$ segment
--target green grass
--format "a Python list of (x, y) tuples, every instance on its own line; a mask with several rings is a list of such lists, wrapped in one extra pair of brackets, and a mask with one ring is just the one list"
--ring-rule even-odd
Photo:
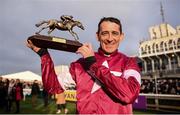
[[(44, 107), (43, 99), (42, 98), (38, 98), (38, 100), (36, 106), (33, 106), (32, 108), (31, 99), (30, 97), (27, 97), (25, 101), (22, 100), (20, 104), (20, 113), (23, 114), (55, 114), (57, 109), (55, 108), (57, 108), (54, 100), (50, 100), (49, 105), (46, 107)], [(134, 110), (134, 114), (157, 114), (160, 113), (158, 114), (162, 113), (161, 114), (163, 113), (159, 111), (143, 110)], [(71, 102), (67, 102), (67, 107), (69, 111), (67, 112), (70, 114), (75, 114), (76, 112), (76, 107), (75, 103)], [(9, 113), (7, 114), (13, 114), (15, 111), (15, 104), (14, 102), (12, 109), (13, 110)], [(0, 114), (6, 114), (6, 113), (1, 107), (0, 110)]]
[[(57, 107), (55, 101), (51, 99), (49, 102), (49, 105), (46, 107), (44, 107), (43, 99), (42, 98), (38, 98), (37, 102), (35, 106), (32, 106), (31, 102), (31, 98), (29, 96), (24, 102), (23, 99), (20, 103), (20, 113), (23, 114), (55, 114), (57, 110)], [(71, 102), (67, 102), (68, 113), (72, 113), (70, 114), (76, 113), (75, 103)], [(13, 114), (16, 110), (15, 104), (14, 102), (12, 108), (11, 112), (7, 113), (9, 114)], [(8, 112), (5, 112), (3, 108), (0, 108), (0, 114), (5, 114)]]

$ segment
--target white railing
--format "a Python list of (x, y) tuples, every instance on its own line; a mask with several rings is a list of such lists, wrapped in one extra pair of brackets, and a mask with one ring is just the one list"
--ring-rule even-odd
[[(152, 103), (149, 103), (147, 102), (147, 108), (159, 110), (167, 111), (171, 112), (170, 111), (174, 112), (172, 111), (179, 112), (180, 114), (180, 95), (176, 95), (162, 94), (142, 94), (141, 92), (140, 96), (146, 96), (147, 101), (148, 99), (154, 100), (154, 101), (153, 105)], [(165, 102), (166, 100), (166, 103), (169, 99), (169, 103), (168, 101), (169, 104), (164, 104), (160, 103), (160, 101), (164, 101)], [(170, 103), (173, 102), (171, 103), (176, 102), (177, 105), (173, 104)]]

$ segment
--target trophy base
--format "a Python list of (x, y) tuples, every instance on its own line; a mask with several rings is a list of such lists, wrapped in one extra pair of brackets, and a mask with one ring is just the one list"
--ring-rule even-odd
[(39, 35), (35, 35), (31, 36), (27, 39), (30, 40), (31, 40), (34, 45), (41, 48), (48, 48), (58, 50), (64, 51), (71, 52), (75, 53), (76, 52), (78, 48), (82, 46), (82, 43), (78, 42), (79, 41), (68, 40), (63, 38), (51, 36)]

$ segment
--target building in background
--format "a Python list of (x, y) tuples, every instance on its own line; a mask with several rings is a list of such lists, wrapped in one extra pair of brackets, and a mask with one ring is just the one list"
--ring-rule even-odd
[(161, 23), (163, 24), (153, 26), (149, 28), (149, 31), (150, 37), (148, 40), (140, 42), (139, 51), (139, 58), (141, 59), (142, 63), (141, 62), (142, 70), (142, 74), (145, 75), (149, 75), (150, 73), (155, 74), (153, 73), (159, 74), (156, 76), (162, 76), (161, 74), (167, 73), (165, 74), (167, 75), (168, 73), (168, 76), (173, 75), (179, 76), (176, 74), (180, 74), (180, 26), (178, 26), (175, 28), (173, 28), (170, 24), (166, 23)]

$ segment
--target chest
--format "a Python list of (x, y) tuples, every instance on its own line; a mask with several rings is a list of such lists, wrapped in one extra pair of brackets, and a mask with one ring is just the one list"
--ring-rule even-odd
[(119, 56), (114, 56), (116, 57), (97, 57), (96, 60), (97, 58), (97, 63), (102, 66), (106, 67), (113, 75), (114, 73), (114, 76), (121, 76), (126, 67), (125, 64), (126, 66), (127, 60), (126, 58), (123, 58)]

